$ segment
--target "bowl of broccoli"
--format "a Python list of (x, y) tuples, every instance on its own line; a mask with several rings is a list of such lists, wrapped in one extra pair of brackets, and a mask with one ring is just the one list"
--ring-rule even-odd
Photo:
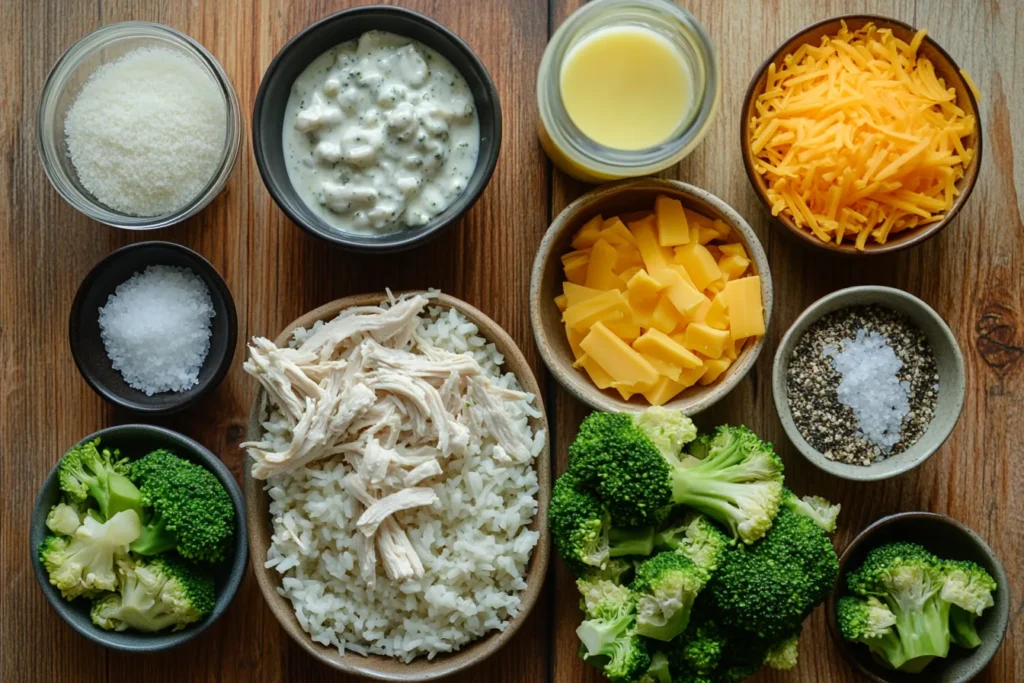
[(907, 512), (883, 518), (862, 531), (842, 553), (836, 591), (828, 603), (828, 620), (832, 636), (845, 658), (870, 679), (881, 683), (924, 681), (931, 683), (969, 682), (985, 668), (999, 648), (1006, 631), (1010, 607), (1009, 584), (1003, 567), (989, 546), (979, 536), (958, 521), (943, 515), (923, 512)]
[(226, 611), (244, 576), (248, 556), (244, 506), (240, 490), (229, 470), (216, 456), (196, 442), (176, 432), (150, 425), (124, 425), (106, 428), (84, 438), (63, 455), (47, 477), (35, 503), (30, 534), (31, 553), (36, 576), (50, 604), (69, 625), (90, 640), (118, 650), (146, 652), (170, 649), (195, 637)]

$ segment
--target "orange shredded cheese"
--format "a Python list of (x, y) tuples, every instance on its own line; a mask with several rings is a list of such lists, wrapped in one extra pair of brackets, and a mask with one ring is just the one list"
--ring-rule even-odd
[[(940, 220), (960, 192), (956, 185), (975, 153), (962, 140), (975, 132), (975, 119), (957, 106), (956, 91), (936, 75), (932, 62), (916, 54), (927, 32), (920, 29), (909, 43), (870, 23), (853, 32), (844, 24), (836, 36), (823, 36), (820, 46), (805, 44), (776, 64), (769, 65), (764, 92), (758, 97), (748, 131), (756, 172), (765, 178), (772, 215), (783, 214), (824, 242), (852, 241), (858, 249), (864, 249), (869, 238), (882, 245), (890, 236)], [(978, 95), (972, 80), (963, 74), (970, 88)]]

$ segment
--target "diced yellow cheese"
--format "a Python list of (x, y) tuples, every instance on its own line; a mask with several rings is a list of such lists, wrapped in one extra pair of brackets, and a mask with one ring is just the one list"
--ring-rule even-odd
[(602, 390), (610, 387), (613, 381), (610, 375), (605, 371), (591, 358), (587, 354), (583, 354), (574, 365), (583, 368), (597, 387)]
[(592, 218), (577, 231), (572, 240), (572, 245), (574, 249), (579, 250), (585, 249), (593, 246), (597, 239), (603, 223), (603, 216), (597, 215)]
[(566, 279), (572, 283), (582, 285), (585, 283), (589, 260), (589, 251), (576, 251), (562, 256), (562, 260), (564, 272)]
[(659, 406), (663, 405), (672, 399), (686, 388), (684, 385), (663, 375), (653, 386), (642, 393), (647, 401), (653, 406)]
[(604, 239), (598, 239), (591, 250), (587, 271), (585, 285), (592, 288), (603, 289), (609, 289), (613, 287), (607, 285), (608, 278), (614, 278), (613, 270), (618, 256), (616, 249)]
[(637, 351), (660, 359), (665, 362), (685, 368), (693, 368), (702, 365), (701, 359), (666, 334), (656, 329), (649, 329), (633, 343), (633, 347)]
[(624, 318), (629, 312), (628, 302), (619, 290), (608, 290), (594, 297), (568, 307), (564, 313), (562, 319), (566, 324), (579, 330), (586, 330), (599, 321), (612, 321)]
[(649, 325), (643, 326), (655, 329), (667, 334), (673, 331), (679, 323), (679, 313), (665, 292), (660, 296), (650, 315)]
[(723, 254), (740, 256), (746, 258), (748, 257), (742, 243), (729, 243), (727, 244), (719, 244), (718, 247)]
[(720, 261), (724, 257), (718, 246), (713, 243), (705, 245), (705, 246), (716, 262)]
[(611, 385), (620, 395), (626, 402), (634, 395), (641, 392), (645, 387), (641, 387), (634, 384), (622, 382), (615, 382), (613, 381)]
[(618, 274), (618, 277), (626, 284), (628, 290), (628, 283), (632, 278), (634, 276), (643, 269), (639, 266), (632, 266), (623, 271)]
[(703, 365), (694, 368), (684, 369), (680, 376), (679, 383), (685, 387), (690, 387), (697, 383), (706, 371)]
[(644, 303), (656, 302), (659, 293), (665, 286), (650, 276), (646, 270), (640, 270), (630, 278), (626, 285), (630, 303), (635, 306)]
[(752, 336), (759, 336), (765, 334), (765, 325), (761, 294), (761, 282), (759, 276), (749, 276), (729, 281), (724, 288), (728, 309), (731, 335), (733, 339), (741, 339)]
[(633, 322), (631, 315), (630, 317), (619, 320), (605, 322), (606, 327), (614, 333), (614, 334), (628, 343), (630, 343), (640, 336), (640, 329), (639, 325)]
[(709, 283), (721, 277), (721, 270), (713, 257), (704, 245), (691, 243), (675, 248), (674, 261), (684, 267), (690, 276), (694, 286), (699, 290), (704, 290)]
[[(719, 233), (712, 228), (698, 227), (696, 233), (696, 239), (695, 241), (702, 245), (707, 245), (712, 241), (719, 238)], [(691, 230), (691, 240), (693, 240), (693, 234)]]
[(714, 298), (704, 318), (703, 322), (710, 327), (721, 330), (728, 330), (729, 322), (724, 293), (719, 293)]
[(702, 294), (703, 301), (692, 311), (684, 318), (683, 324), (698, 323), (705, 322), (708, 313), (712, 306), (713, 301)]
[(707, 298), (690, 283), (680, 278), (677, 282), (670, 287), (666, 288), (665, 295), (672, 303), (681, 316), (690, 316)]
[(727, 344), (724, 351), (723, 356), (724, 357), (734, 361), (742, 351), (746, 340), (742, 339), (739, 340), (733, 339), (730, 344)]
[(745, 273), (750, 263), (748, 259), (743, 256), (733, 255), (728, 255), (719, 260), (718, 265), (726, 281), (739, 278)]
[(639, 251), (634, 245), (629, 244), (627, 245), (616, 245), (617, 257), (612, 270), (619, 275), (627, 269), (643, 267), (644, 263), (641, 255)]
[(636, 240), (619, 217), (613, 217), (606, 222), (600, 231), (599, 236), (615, 246), (636, 246)]
[[(711, 229), (713, 225), (712, 220), (703, 214), (684, 207), (684, 212), (691, 229), (704, 227), (705, 228)], [(693, 234), (691, 230), (691, 236)]]
[(578, 345), (586, 335), (585, 331), (578, 330), (567, 325), (565, 325), (566, 335), (575, 359), (579, 360), (584, 354), (582, 348)]
[(731, 359), (725, 358), (719, 359), (709, 359), (703, 362), (706, 369), (704, 373), (699, 380), (699, 384), (706, 386), (716, 381), (725, 371), (731, 364)]
[(677, 381), (682, 371), (682, 367), (674, 364), (668, 363), (657, 357), (641, 352), (641, 356), (645, 358), (656, 370), (661, 375)]
[(693, 280), (690, 276), (686, 269), (682, 265), (675, 263), (669, 264), (669, 268), (676, 271), (687, 282), (692, 285), (696, 287)]
[(725, 279), (718, 279), (709, 283), (706, 288), (705, 292), (710, 292), (710, 296), (712, 297), (723, 291), (725, 287)]
[(688, 349), (699, 352), (709, 358), (720, 358), (726, 345), (731, 340), (729, 331), (715, 329), (702, 323), (692, 323), (685, 329), (685, 345)]
[(650, 386), (658, 379), (658, 372), (636, 351), (616, 336), (602, 322), (596, 322), (580, 345), (587, 355), (591, 358), (617, 382), (637, 384)]
[(636, 241), (637, 246), (642, 256), (646, 269), (649, 273), (656, 269), (666, 267), (669, 262), (664, 249), (659, 245), (655, 223), (653, 217), (629, 223), (629, 229)]
[(669, 247), (685, 244), (690, 241), (690, 235), (689, 226), (680, 201), (660, 195), (655, 200), (655, 212), (660, 247)]
[(727, 240), (731, 238), (731, 231), (728, 225), (722, 220), (717, 218), (712, 221), (712, 227), (718, 234), (718, 239)]
[(567, 297), (563, 294), (555, 297), (554, 301), (559, 310), (563, 312), (567, 309)]
[(652, 317), (657, 304), (657, 298), (653, 302), (649, 302), (638, 305), (630, 303), (631, 313), (631, 318), (635, 324), (644, 329), (652, 327)]
[(567, 299), (568, 305), (573, 305), (594, 297), (602, 293), (603, 290), (588, 287), (575, 284), (571, 282), (563, 282), (563, 293)]

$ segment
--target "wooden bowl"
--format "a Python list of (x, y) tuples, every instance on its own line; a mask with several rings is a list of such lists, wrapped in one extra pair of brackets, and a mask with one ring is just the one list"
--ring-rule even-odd
[[(994, 552), (980, 536), (960, 522), (948, 516), (926, 512), (905, 512), (882, 518), (859, 533), (840, 556), (836, 589), (829, 597), (826, 604), (828, 626), (833, 640), (845, 659), (866, 678), (877, 683), (968, 683), (982, 672), (997, 652), (1005, 636), (1011, 609), (1011, 586), (1003, 566)], [(982, 643), (974, 650), (951, 645), (948, 657), (934, 660), (920, 673), (912, 674), (895, 671), (882, 666), (873, 658), (867, 646), (845, 640), (840, 631), (836, 615), (836, 600), (847, 593), (846, 577), (851, 570), (860, 566), (869, 551), (883, 544), (897, 541), (918, 543), (941, 559), (973, 561), (983, 567), (995, 580), (998, 587), (993, 594), (994, 604), (979, 617), (977, 624)]]
[[(917, 52), (932, 62), (937, 76), (943, 78), (947, 86), (955, 89), (957, 97), (956, 103), (966, 114), (975, 116), (975, 131), (963, 141), (965, 146), (976, 151), (963, 176), (956, 184), (960, 192), (950, 209), (942, 219), (931, 224), (893, 235), (883, 244), (868, 242), (863, 250), (858, 250), (852, 243), (824, 243), (807, 230), (798, 227), (792, 219), (781, 213), (773, 218), (785, 227), (786, 231), (804, 242), (826, 250), (850, 255), (865, 256), (895, 252), (920, 243), (937, 234), (952, 221), (968, 199), (976, 183), (981, 164), (982, 150), (982, 123), (976, 98), (960, 72), (960, 68), (952, 58), (938, 43), (926, 35)], [(790, 37), (765, 61), (755, 74), (746, 92), (741, 116), (740, 135), (743, 162), (749, 180), (767, 212), (771, 215), (771, 204), (767, 199), (765, 178), (754, 170), (755, 159), (750, 146), (749, 124), (756, 112), (755, 105), (758, 97), (764, 92), (769, 64), (780, 66), (784, 58), (806, 43), (818, 45), (823, 36), (837, 34), (844, 20), (851, 30), (856, 30), (871, 22), (879, 28), (891, 29), (896, 37), (909, 43), (917, 29), (900, 21), (876, 15), (854, 14), (827, 19), (811, 25)]]
[[(336, 649), (315, 643), (299, 625), (290, 602), (276, 591), (281, 584), (280, 573), (265, 567), (272, 529), (269, 513), (270, 499), (263, 482), (251, 476), (251, 461), (247, 457), (244, 472), (244, 491), (252, 565), (260, 588), (275, 617), (288, 634), (309, 653), (322, 662), (343, 672), (382, 681), (427, 681), (450, 675), (481, 662), (505, 645), (520, 628), (537, 601), (541, 591), (549, 560), (549, 546), (547, 516), (551, 488), (549, 449), (547, 445), (538, 455), (534, 463), (538, 478), (538, 510), (530, 527), (539, 533), (539, 540), (532, 554), (526, 575), (527, 587), (522, 593), (519, 611), (503, 631), (490, 633), (466, 645), (458, 652), (438, 655), (432, 661), (421, 656), (409, 663), (378, 655), (362, 656), (354, 652), (341, 657)], [(481, 336), (494, 343), (505, 359), (503, 368), (514, 373), (523, 389), (534, 395), (541, 416), (530, 421), (533, 429), (543, 429), (550, 435), (541, 392), (530, 366), (512, 339), (498, 324), (470, 304), (442, 293), (431, 304), (455, 308), (478, 326)], [(311, 326), (318, 320), (330, 320), (346, 309), (356, 306), (376, 305), (387, 298), (384, 293), (371, 293), (341, 298), (310, 311), (287, 326), (274, 341), (279, 347), (287, 344), (294, 329)], [(246, 440), (256, 440), (262, 430), (260, 422), (266, 396), (263, 389), (259, 387), (251, 409)]]
[[(609, 412), (640, 412), (650, 406), (640, 395), (625, 402), (615, 390), (599, 390), (582, 369), (573, 368), (574, 357), (566, 336), (560, 313), (553, 300), (562, 290), (563, 275), (561, 256), (571, 250), (572, 235), (594, 215), (612, 216), (652, 210), (657, 195), (665, 195), (678, 200), (687, 208), (724, 221), (732, 230), (732, 238), (742, 243), (751, 259), (754, 273), (761, 276), (762, 296), (766, 328), (770, 322), (773, 300), (772, 282), (766, 255), (754, 231), (740, 215), (722, 200), (708, 192), (680, 181), (645, 178), (617, 184), (603, 186), (588, 193), (565, 208), (549, 227), (538, 249), (531, 274), (530, 313), (534, 336), (542, 357), (549, 370), (571, 394), (594, 409)], [(752, 342), (748, 340), (743, 350), (723, 375), (711, 385), (689, 387), (664, 406), (692, 415), (708, 408), (730, 392), (749, 371), (763, 348), (765, 335)]]

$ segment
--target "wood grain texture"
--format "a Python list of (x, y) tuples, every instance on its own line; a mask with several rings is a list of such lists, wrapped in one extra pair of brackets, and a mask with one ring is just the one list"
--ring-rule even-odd
[[(767, 348), (750, 376), (722, 403), (697, 419), (700, 425), (742, 421), (778, 444), (795, 490), (823, 494), (844, 505), (838, 546), (876, 517), (905, 509), (950, 513), (979, 532), (1001, 556), (1012, 581), (1014, 612), (1006, 642), (980, 682), (1024, 681), (1024, 512), (1021, 431), (1024, 415), (1024, 215), (1024, 126), (1024, 53), (1016, 42), (1024, 33), (1024, 0), (816, 0), (685, 0), (719, 45), (725, 84), (721, 110), (709, 136), (688, 159), (666, 174), (705, 188), (731, 204), (755, 227), (768, 253), (776, 286), (776, 304)], [(289, 38), (309, 23), (354, 3), (338, 0), (0, 0), (0, 387), (0, 578), (0, 681), (228, 681), (353, 681), (311, 659), (289, 640), (266, 607), (251, 575), (226, 615), (199, 640), (171, 653), (146, 657), (108, 652), (80, 637), (60, 621), (39, 592), (28, 561), (27, 522), (39, 484), (68, 444), (104, 425), (134, 421), (132, 415), (113, 410), (88, 389), (73, 366), (66, 340), (68, 310), (80, 280), (99, 258), (127, 242), (164, 238), (198, 249), (221, 271), (235, 296), (241, 331), (235, 366), (216, 393), (182, 415), (157, 421), (203, 442), (240, 475), (240, 442), (254, 385), (241, 373), (242, 341), (252, 334), (271, 335), (306, 310), (340, 296), (383, 288), (439, 287), (481, 308), (511, 333), (546, 386), (557, 472), (564, 468), (566, 448), (586, 410), (551, 383), (539, 365), (527, 316), (528, 275), (535, 248), (553, 214), (588, 188), (551, 170), (534, 136), (536, 70), (548, 36), (583, 0), (405, 0), (401, 4), (431, 15), (461, 35), (482, 58), (498, 86), (504, 111), (504, 147), (491, 184), (461, 225), (424, 248), (389, 258), (353, 257), (306, 236), (277, 209), (259, 179), (247, 134), (239, 163), (225, 192), (201, 214), (178, 227), (139, 236), (106, 228), (77, 215), (47, 184), (35, 148), (35, 106), (49, 67), (72, 42), (102, 24), (135, 18), (163, 22), (196, 37), (219, 59), (235, 84), (247, 123), (263, 69)], [(807, 250), (771, 228), (742, 172), (737, 135), (742, 94), (755, 68), (787, 35), (818, 19), (849, 12), (878, 12), (925, 28), (971, 73), (981, 90), (986, 146), (978, 187), (960, 216), (941, 236), (911, 251), (862, 264)], [(918, 471), (880, 485), (845, 484), (814, 471), (786, 442), (772, 405), (769, 379), (772, 354), (785, 327), (811, 302), (836, 288), (869, 283), (899, 286), (925, 299), (949, 322), (965, 353), (969, 392), (962, 419), (946, 446)], [(577, 596), (562, 563), (554, 558), (546, 592), (521, 632), (496, 657), (453, 681), (600, 681), (576, 656)], [(855, 681), (855, 675), (830, 645), (820, 610), (807, 624), (797, 671), (759, 675), (758, 681)]]

